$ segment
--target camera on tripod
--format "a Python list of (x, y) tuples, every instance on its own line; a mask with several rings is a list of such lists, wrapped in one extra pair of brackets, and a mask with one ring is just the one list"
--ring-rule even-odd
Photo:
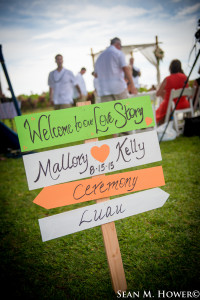
[(195, 37), (198, 42), (200, 42), (200, 18), (198, 21), (198, 28), (199, 28), (195, 34)]

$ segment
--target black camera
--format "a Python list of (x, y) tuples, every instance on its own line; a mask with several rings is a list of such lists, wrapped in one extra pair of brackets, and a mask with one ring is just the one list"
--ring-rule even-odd
[(200, 25), (200, 18), (198, 21), (198, 28), (199, 28), (195, 34), (195, 37), (198, 42), (200, 42), (200, 27), (199, 29)]
[(197, 41), (198, 40), (199, 43), (200, 41), (200, 29), (195, 33), (195, 37)]

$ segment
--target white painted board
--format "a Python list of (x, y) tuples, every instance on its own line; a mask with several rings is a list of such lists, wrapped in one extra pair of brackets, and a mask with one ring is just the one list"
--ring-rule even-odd
[(111, 200), (73, 210), (41, 219), (39, 219), (39, 224), (43, 242), (84, 230), (121, 219), (134, 215), (142, 213), (157, 208), (162, 207), (170, 195), (159, 188), (152, 189), (125, 196)]
[(28, 184), (30, 190), (62, 183), (107, 173), (128, 168), (142, 165), (163, 160), (162, 159), (158, 139), (156, 131), (153, 130), (148, 132), (140, 133), (94, 142), (84, 144), (75, 146), (26, 155), (23, 156), (24, 163)]

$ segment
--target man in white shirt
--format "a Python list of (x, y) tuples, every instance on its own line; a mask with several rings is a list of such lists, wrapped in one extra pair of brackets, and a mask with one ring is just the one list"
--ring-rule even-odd
[(105, 102), (114, 100), (127, 99), (128, 97), (127, 83), (125, 81), (125, 77), (130, 83), (130, 90), (132, 94), (137, 94), (137, 91), (134, 85), (132, 77), (130, 70), (125, 61), (125, 56), (121, 50), (121, 42), (119, 38), (115, 38), (111, 40), (111, 45), (105, 50), (101, 53), (96, 62), (95, 67), (95, 72), (97, 75), (99, 86), (99, 95), (101, 98), (101, 102)]
[(75, 80), (75, 84), (79, 86), (81, 91), (82, 96), (80, 99), (80, 94), (76, 86), (74, 86), (74, 99), (76, 105), (76, 102), (85, 101), (86, 101), (87, 95), (87, 91), (85, 82), (83, 76), (86, 72), (86, 68), (84, 67), (82, 67), (79, 73), (76, 75)]
[(95, 98), (95, 102), (100, 102), (99, 99), (100, 101), (99, 92), (99, 87), (97, 75), (94, 71), (91, 73), (94, 78), (93, 79), (94, 93)]
[[(59, 54), (55, 56), (55, 61), (57, 65), (57, 69), (49, 73), (48, 82), (49, 88), (50, 102), (54, 104), (54, 108), (57, 109), (68, 108), (73, 106), (73, 89), (75, 84), (76, 84), (74, 75), (71, 71), (64, 68), (63, 65), (63, 55)], [(75, 85), (79, 92), (81, 98), (82, 96), (81, 91), (78, 85)]]
[(134, 59), (132, 56), (129, 61), (130, 65), (131, 72), (132, 74), (133, 81), (136, 88), (137, 89), (141, 88), (140, 87), (139, 80), (140, 75), (141, 77), (141, 72), (139, 68), (137, 68), (134, 64)]

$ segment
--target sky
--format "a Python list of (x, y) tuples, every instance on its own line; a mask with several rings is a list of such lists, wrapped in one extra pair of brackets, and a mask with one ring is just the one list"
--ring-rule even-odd
[[(36, 93), (40, 94), (49, 90), (47, 82), (49, 72), (56, 68), (55, 55), (59, 53), (64, 56), (64, 67), (70, 70), (76, 75), (83, 66), (88, 70), (84, 76), (88, 92), (94, 90), (92, 73), (93, 67), (91, 55), (91, 47), (95, 53), (108, 47), (113, 37), (119, 37), (124, 45), (154, 43), (157, 35), (165, 58), (160, 62), (161, 82), (169, 73), (169, 65), (172, 59), (180, 59), (184, 72), (188, 75), (198, 52), (200, 43), (194, 38), (198, 28), (198, 19), (200, 19), (200, 4), (198, 0), (105, 0), (98, 1), (80, 0), (47, 0), (0, 0), (0, 41), (5, 62), (15, 95)], [(156, 83), (156, 68), (138, 51), (134, 52), (135, 64), (141, 71), (140, 84), (149, 88)], [(10, 96), (2, 67), (0, 65), (0, 79), (4, 94)], [(199, 59), (189, 79), (198, 78)]]

